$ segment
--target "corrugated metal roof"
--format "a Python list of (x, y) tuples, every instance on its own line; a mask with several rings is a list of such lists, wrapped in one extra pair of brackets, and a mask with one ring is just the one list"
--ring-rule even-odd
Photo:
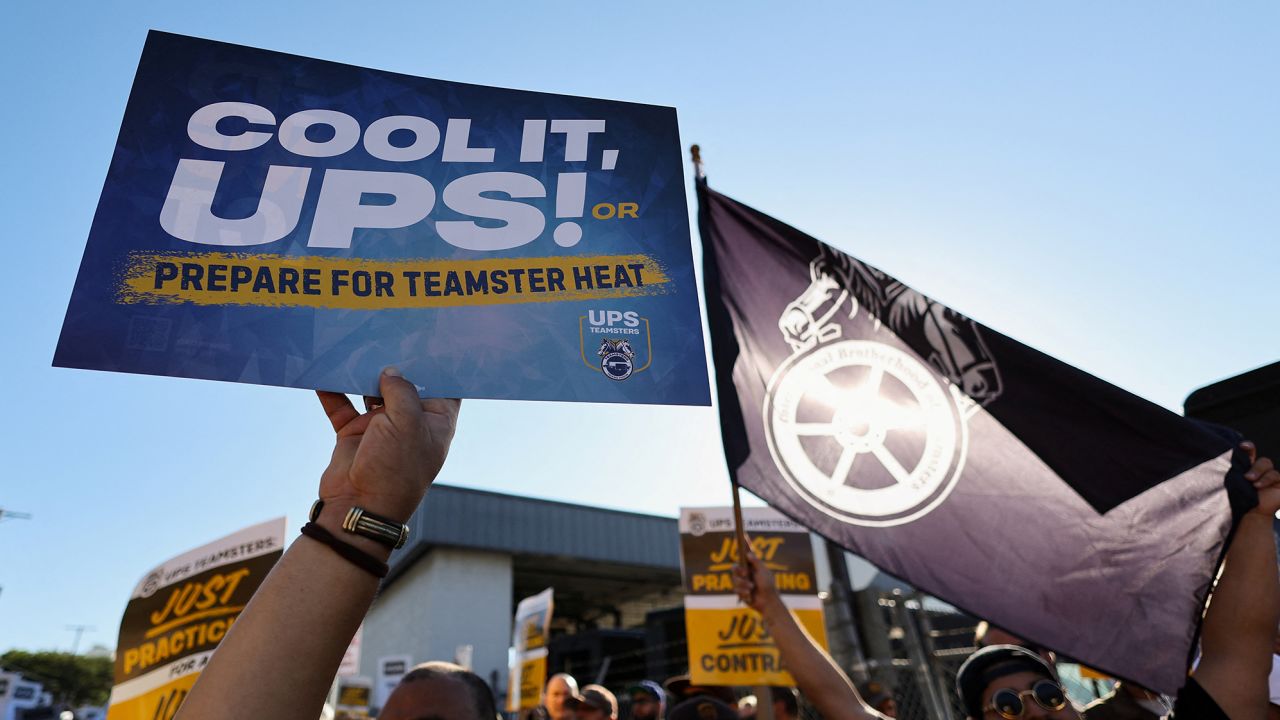
[(519, 554), (543, 555), (676, 570), (680, 567), (677, 520), (673, 518), (619, 511), (444, 485), (433, 485), (410, 523), (411, 533), (409, 543), (391, 557), (392, 577), (398, 575), (430, 546), (441, 545)]

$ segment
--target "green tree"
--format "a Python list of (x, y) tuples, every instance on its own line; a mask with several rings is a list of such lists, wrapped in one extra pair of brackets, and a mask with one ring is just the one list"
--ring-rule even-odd
[(107, 702), (113, 679), (113, 661), (106, 657), (92, 657), (62, 652), (9, 650), (0, 656), (0, 666), (7, 670), (20, 672), (32, 680), (42, 682), (44, 689), (52, 694), (56, 702), (76, 706), (84, 704), (103, 705)]

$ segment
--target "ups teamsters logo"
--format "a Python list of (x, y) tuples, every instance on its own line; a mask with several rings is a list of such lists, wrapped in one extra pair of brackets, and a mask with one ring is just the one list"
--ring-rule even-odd
[(689, 526), (690, 534), (696, 537), (700, 537), (707, 531), (707, 519), (704, 513), (698, 512), (694, 512), (689, 514)]
[[(974, 322), (869, 266), (820, 245), (820, 254), (810, 265), (811, 285), (782, 311), (778, 326), (793, 352), (770, 379), (762, 412), (770, 452), (781, 474), (806, 502), (838, 520), (866, 526), (892, 526), (916, 520), (942, 504), (962, 472), (968, 447), (968, 418), (1001, 394), (1000, 374)], [(917, 352), (928, 347), (927, 364), (897, 346), (870, 340), (842, 339), (846, 321), (856, 317), (860, 304), (874, 311), (875, 328), (883, 324)]]
[[(642, 317), (633, 311), (609, 310), (592, 310), (579, 318), (580, 348), (583, 364), (613, 381), (623, 381), (649, 368), (652, 362), (652, 345), (648, 318)], [(586, 357), (592, 352), (599, 360), (592, 362)]]
[(144, 580), (142, 585), (141, 596), (145, 598), (149, 597), (155, 593), (162, 584), (163, 578), (161, 572), (157, 570), (149, 574)]

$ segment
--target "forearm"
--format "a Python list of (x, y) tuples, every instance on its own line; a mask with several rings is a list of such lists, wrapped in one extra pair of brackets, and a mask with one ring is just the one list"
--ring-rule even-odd
[(1271, 519), (1256, 512), (1246, 514), (1237, 530), (1203, 625), (1203, 650), (1206, 655), (1244, 643), (1256, 654), (1264, 658), (1269, 657), (1280, 616), (1280, 576), (1277, 569), (1275, 541)]
[[(224, 720), (228, 718), (271, 718), (275, 720), (313, 720), (320, 716), (321, 707), (348, 644), (375, 596), (379, 580), (319, 542), (304, 536), (292, 544), (234, 624), (180, 709), (179, 720)], [(334, 516), (342, 509), (327, 507), (319, 523), (341, 539), (385, 561), (390, 552), (373, 541), (342, 533)]]
[(767, 603), (762, 614), (766, 626), (778, 647), (787, 668), (803, 694), (827, 720), (872, 720), (884, 717), (864, 703), (848, 678), (835, 662), (816, 642), (785, 606), (778, 595), (774, 595), (772, 600)]
[(1242, 520), (1231, 545), (1222, 574), (1214, 591), (1202, 625), (1201, 662), (1195, 673), (1196, 679), (1231, 717), (1252, 717), (1265, 710), (1273, 641), (1280, 621), (1280, 577), (1277, 572), (1276, 551), (1271, 518), (1259, 512), (1249, 512)]

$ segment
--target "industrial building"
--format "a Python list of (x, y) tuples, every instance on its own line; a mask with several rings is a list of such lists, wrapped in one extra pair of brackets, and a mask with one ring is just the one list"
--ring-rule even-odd
[[(605, 669), (614, 683), (645, 676), (645, 618), (656, 611), (679, 609), (682, 600), (677, 520), (436, 484), (411, 521), (411, 541), (391, 557), (391, 570), (366, 620), (361, 643), (361, 675), (376, 678), (379, 658), (406, 654), (415, 662), (471, 657), (471, 667), (501, 693), (505, 691), (512, 618), (517, 600), (553, 586), (555, 593), (551, 666), (595, 678), (608, 657), (614, 670)], [(629, 659), (626, 668), (617, 659), (621, 656)]]
[[(382, 660), (407, 655), (411, 664), (432, 660), (469, 660), (473, 670), (489, 681), (499, 696), (505, 696), (512, 618), (517, 601), (551, 587), (555, 592), (549, 663), (550, 671), (569, 671), (583, 683), (598, 682), (619, 689), (638, 679), (661, 679), (687, 672), (677, 519), (436, 484), (411, 521), (409, 544), (392, 554), (390, 572), (364, 624), (360, 650), (360, 674), (374, 681), (374, 708), (386, 698), (377, 681)], [(814, 536), (816, 577), (827, 603), (826, 621), (832, 653), (856, 680), (874, 678), (898, 689), (899, 697), (926, 713), (948, 700), (951, 690), (936, 668), (954, 669), (972, 637), (973, 620), (935, 602), (926, 609), (913, 590), (850, 554), (831, 571), (826, 544)]]

